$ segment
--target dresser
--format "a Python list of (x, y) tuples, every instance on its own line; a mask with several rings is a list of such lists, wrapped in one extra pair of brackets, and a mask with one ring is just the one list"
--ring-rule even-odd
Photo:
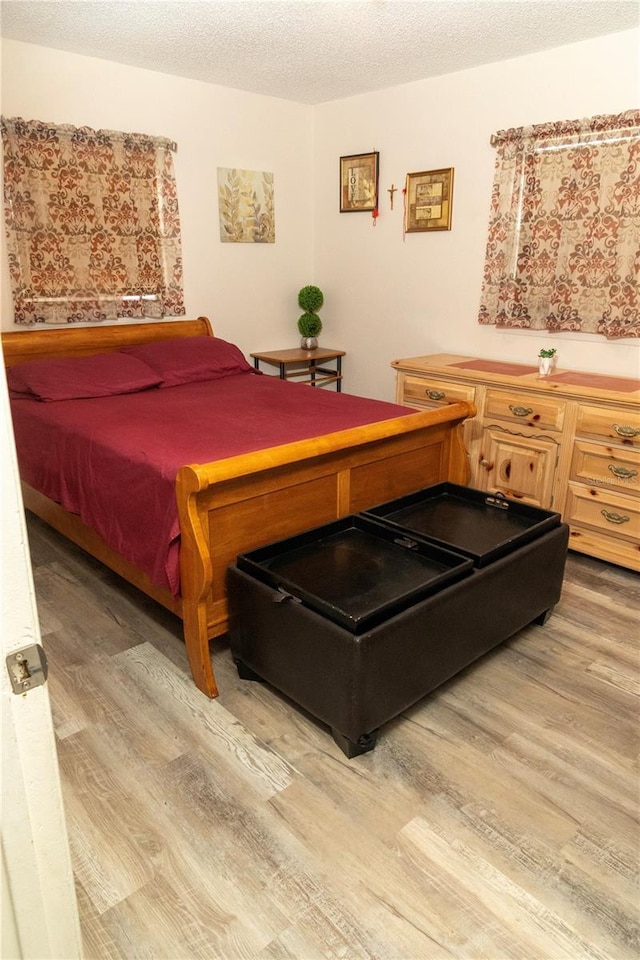
[(478, 415), (465, 423), (465, 441), (471, 469), (470, 486), (493, 493), (498, 492), (541, 508), (557, 510), (570, 528), (569, 548), (640, 571), (640, 380), (559, 369), (546, 377), (539, 376), (538, 367), (448, 354), (439, 354), (395, 360), (392, 365), (397, 375), (396, 402), (419, 409), (434, 407), (464, 399), (475, 403)]

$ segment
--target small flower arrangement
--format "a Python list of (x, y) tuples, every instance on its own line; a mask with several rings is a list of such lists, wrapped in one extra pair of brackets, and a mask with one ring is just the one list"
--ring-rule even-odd
[(541, 348), (538, 355), (539, 359), (539, 371), (541, 376), (546, 376), (550, 374), (555, 362), (557, 352), (556, 348)]

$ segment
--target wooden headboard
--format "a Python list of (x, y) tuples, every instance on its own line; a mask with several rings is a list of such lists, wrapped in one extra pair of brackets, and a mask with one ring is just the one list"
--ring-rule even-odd
[(202, 316), (194, 320), (186, 320), (129, 324), (112, 324), (95, 327), (66, 327), (46, 330), (36, 329), (23, 332), (3, 333), (1, 338), (5, 367), (33, 360), (54, 357), (86, 356), (98, 353), (110, 352), (144, 343), (178, 337), (214, 336), (209, 318)]

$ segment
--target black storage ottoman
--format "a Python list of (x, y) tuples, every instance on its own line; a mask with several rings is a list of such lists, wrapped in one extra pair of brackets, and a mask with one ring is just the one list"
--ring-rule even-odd
[[(241, 678), (267, 681), (329, 726), (336, 741), (349, 758), (374, 748), (379, 728), (481, 656), (531, 622), (543, 623), (560, 596), (569, 532), (557, 514), (525, 508), (524, 530), (507, 536), (507, 525), (496, 518), (523, 509), (521, 504), (484, 504), (488, 494), (480, 493), (483, 507), (491, 508), (487, 525), (498, 524), (491, 545), (474, 554), (465, 536), (462, 549), (442, 542), (440, 529), (432, 544), (424, 530), (417, 531), (422, 500), (430, 512), (435, 498), (463, 497), (466, 490), (474, 501), (479, 492), (439, 485), (421, 492), (408, 504), (407, 497), (362, 515), (348, 517), (238, 557), (228, 572), (230, 645)], [(397, 513), (414, 507), (413, 517), (400, 517), (409, 527), (400, 525)]]

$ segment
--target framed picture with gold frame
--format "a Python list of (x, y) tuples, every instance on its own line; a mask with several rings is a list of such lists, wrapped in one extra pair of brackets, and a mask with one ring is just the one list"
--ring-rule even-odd
[(378, 207), (379, 152), (375, 151), (370, 153), (346, 156), (340, 157), (340, 212), (371, 212)]
[(407, 174), (406, 187), (405, 233), (451, 230), (454, 172), (454, 168), (443, 169)]

